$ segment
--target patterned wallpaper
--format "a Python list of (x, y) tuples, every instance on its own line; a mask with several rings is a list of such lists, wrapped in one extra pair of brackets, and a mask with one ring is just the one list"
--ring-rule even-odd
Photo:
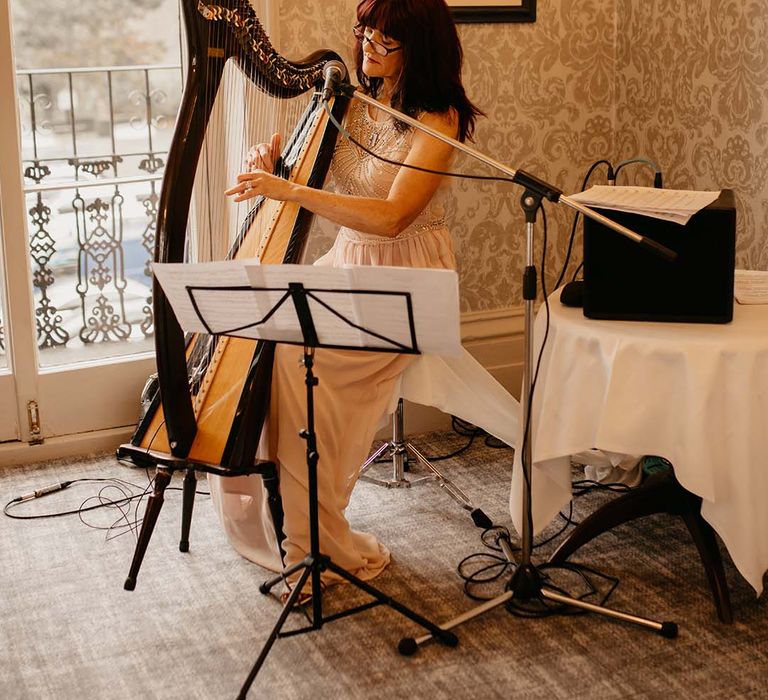
[[(763, 0), (650, 0), (640, 3), (629, 0), (539, 0), (535, 24), (466, 24), (459, 27), (465, 54), (464, 81), (471, 99), (488, 114), (477, 126), (475, 148), (510, 167), (524, 169), (570, 193), (578, 190), (590, 164), (603, 157), (615, 162), (633, 156), (651, 157), (661, 165), (668, 187), (733, 187), (739, 200), (738, 265), (767, 270), (768, 195), (763, 190), (768, 132), (762, 96), (768, 86), (768, 35)], [(521, 303), (521, 276), (525, 258), (524, 221), (518, 204), (521, 188), (507, 184), (454, 179), (450, 215), (459, 262), (463, 312), (516, 307)], [(319, 47), (332, 47), (349, 59), (350, 32), (357, 0), (280, 0), (278, 45), (283, 54), (296, 59)], [(564, 206), (547, 204), (548, 247), (546, 267), (548, 285), (552, 287), (565, 255), (573, 214)], [(309, 255), (328, 248), (335, 227), (319, 222)], [(650, 169), (631, 166), (622, 171), (622, 183), (650, 184)], [(489, 169), (460, 156), (454, 168), (489, 175)], [(540, 217), (536, 239), (536, 261), (540, 265), (543, 228)], [(604, 183), (604, 170), (598, 169), (590, 182)]]
[(768, 270), (768, 101), (768, 7), (765, 0), (647, 0), (643, 3), (617, 0), (617, 141), (620, 157), (640, 150), (658, 162), (664, 170), (665, 185), (674, 188), (733, 189), (737, 200), (737, 267)]

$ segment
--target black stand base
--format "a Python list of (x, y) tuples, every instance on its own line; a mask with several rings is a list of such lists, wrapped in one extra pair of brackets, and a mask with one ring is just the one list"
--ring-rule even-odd
[[(286, 577), (298, 571), (302, 572), (288, 598), (280, 615), (242, 687), (238, 696), (239, 700), (244, 699), (271, 649), (277, 639), (320, 629), (325, 623), (360, 612), (384, 604), (423, 627), (430, 632), (430, 638), (435, 638), (447, 646), (456, 647), (459, 639), (451, 632), (443, 629), (368, 583), (360, 579), (336, 564), (326, 555), (314, 556), (310, 554), (301, 562), (287, 569), (280, 575), (262, 584), (259, 589), (261, 593), (266, 594), (276, 585), (284, 581)], [(336, 574), (374, 598), (373, 601), (327, 616), (322, 612), (322, 587), (320, 583), (320, 574), (326, 570)], [(302, 628), (283, 632), (282, 628), (286, 621), (291, 610), (299, 605), (299, 598), (304, 590), (305, 584), (312, 578), (312, 607), (311, 624)]]
[(507, 590), (511, 591), (513, 599), (517, 599), (527, 601), (539, 597), (542, 590), (542, 579), (540, 573), (531, 563), (525, 565), (521, 565), (516, 568), (510, 580), (507, 585)]
[(724, 623), (732, 623), (733, 618), (728, 586), (726, 580), (720, 551), (713, 529), (701, 516), (701, 498), (692, 494), (682, 487), (671, 472), (649, 475), (640, 486), (606, 503), (580, 523), (550, 557), (550, 563), (562, 563), (582, 546), (598, 536), (616, 526), (638, 518), (657, 513), (668, 513), (682, 517), (698, 550), (710, 587), (719, 619)]

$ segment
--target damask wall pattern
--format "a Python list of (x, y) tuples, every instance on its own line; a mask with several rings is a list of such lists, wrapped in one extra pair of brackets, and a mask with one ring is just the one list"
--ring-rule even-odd
[(768, 100), (768, 6), (764, 0), (648, 0), (642, 3), (617, 0), (617, 143), (620, 154), (643, 151), (659, 163), (665, 174), (665, 186), (684, 189), (733, 189), (737, 200), (737, 267), (768, 270)]
[[(734, 187), (739, 205), (738, 261), (740, 266), (768, 269), (765, 232), (768, 227), (768, 197), (764, 189), (768, 128), (762, 96), (768, 86), (768, 66), (765, 0), (650, 0), (640, 3), (629, 0), (539, 0), (534, 24), (459, 24), (465, 56), (464, 81), (470, 98), (487, 114), (478, 123), (474, 147), (512, 168), (521, 168), (560, 187), (567, 194), (578, 190), (589, 165), (604, 157), (614, 162), (633, 156), (651, 157), (662, 166), (667, 187)], [(521, 191), (517, 185), (452, 179), (450, 212), (459, 263), (462, 305), (464, 312), (502, 309), (521, 305), (521, 275), (525, 260), (524, 221), (518, 202)], [(356, 0), (280, 0), (278, 45), (285, 56), (298, 58), (321, 46), (336, 49), (352, 66), (350, 50)], [(545, 205), (547, 229), (546, 281), (552, 288), (565, 255), (574, 214), (563, 205)], [(310, 257), (329, 246), (336, 229), (326, 222), (318, 222), (311, 244)], [(648, 169), (627, 167), (621, 180), (650, 184)], [(460, 171), (491, 174), (488, 168), (460, 156), (453, 166)], [(544, 236), (541, 216), (536, 232), (536, 261), (540, 264)], [(598, 167), (590, 183), (605, 183), (605, 170)], [(579, 237), (574, 252), (580, 258)]]

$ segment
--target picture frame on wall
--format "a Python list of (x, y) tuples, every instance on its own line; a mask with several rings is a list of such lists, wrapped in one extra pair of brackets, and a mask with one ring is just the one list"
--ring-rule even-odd
[(447, 4), (451, 9), (454, 19), (458, 23), (491, 23), (514, 22), (534, 22), (536, 18), (536, 0), (447, 0)]

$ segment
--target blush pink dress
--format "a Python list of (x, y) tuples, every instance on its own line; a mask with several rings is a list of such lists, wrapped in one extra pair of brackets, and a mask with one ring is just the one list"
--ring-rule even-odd
[[(389, 550), (372, 535), (353, 530), (345, 515), (353, 488), (386, 411), (391, 407), (400, 376), (415, 357), (390, 353), (320, 349), (315, 352), (314, 372), (319, 382), (315, 390), (315, 428), (318, 450), (318, 496), (321, 551), (339, 565), (364, 580), (378, 575), (390, 561)], [(306, 425), (306, 389), (301, 346), (278, 345), (273, 375), (270, 417), (261, 441), (259, 456), (278, 462), (280, 473), (280, 488), (284, 510), (285, 560), (281, 562), (261, 480), (258, 476), (235, 478), (209, 477), (214, 503), (230, 542), (241, 555), (274, 572), (304, 559), (309, 549), (306, 442), (297, 435)], [(314, 264), (337, 266), (346, 264), (440, 268), (456, 267), (452, 241), (444, 216), (444, 185), (417, 219), (395, 238), (382, 237), (342, 227), (331, 249)], [(331, 167), (337, 193), (385, 198), (400, 168), (375, 159), (340, 136)], [(393, 160), (404, 160), (409, 150), (414, 132), (399, 130), (392, 119), (374, 120), (364, 104), (352, 101), (345, 124), (352, 136), (375, 152)], [(339, 582), (339, 578), (324, 572), (325, 583)]]

